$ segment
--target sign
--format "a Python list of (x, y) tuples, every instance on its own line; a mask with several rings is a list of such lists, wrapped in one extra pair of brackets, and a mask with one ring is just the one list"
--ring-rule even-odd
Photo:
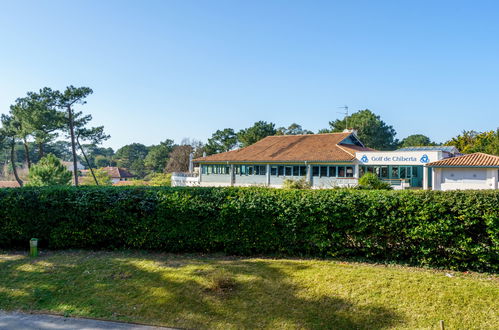
[(360, 162), (366, 165), (424, 165), (430, 162), (436, 161), (442, 159), (441, 153), (438, 151), (390, 151), (388, 152), (357, 152), (356, 157)]

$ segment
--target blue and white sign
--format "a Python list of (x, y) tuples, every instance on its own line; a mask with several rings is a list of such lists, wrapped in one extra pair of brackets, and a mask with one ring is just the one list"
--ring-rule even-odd
[(442, 154), (438, 151), (398, 151), (376, 152), (370, 152), (360, 152), (356, 153), (356, 157), (359, 162), (364, 164), (375, 165), (423, 165), (435, 161), (442, 159)]

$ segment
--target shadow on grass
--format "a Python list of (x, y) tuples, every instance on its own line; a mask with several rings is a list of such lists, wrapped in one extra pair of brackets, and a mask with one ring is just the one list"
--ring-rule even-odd
[[(33, 260), (25, 258), (0, 262), (0, 308), (50, 311), (68, 315), (76, 315), (116, 320), (133, 321), (166, 326), (196, 328), (287, 328), (292, 327), (313, 329), (324, 328), (347, 329), (371, 329), (392, 327), (402, 322), (402, 318), (394, 312), (384, 307), (367, 305), (358, 305), (341, 298), (314, 292), (314, 286), (308, 281), (292, 281), (290, 275), (308, 269), (306, 265), (295, 262), (237, 259), (189, 257), (156, 254), (91, 252), (59, 252)], [(236, 281), (235, 289), (226, 294), (217, 294), (207, 289), (209, 275), (221, 269), (225, 274)]]

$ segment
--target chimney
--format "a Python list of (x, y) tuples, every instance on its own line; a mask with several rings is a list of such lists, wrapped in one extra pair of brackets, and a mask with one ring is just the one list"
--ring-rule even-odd
[(358, 131), (356, 129), (350, 128), (352, 129), (347, 129), (343, 130), (343, 133), (352, 133), (356, 135), (357, 135)]

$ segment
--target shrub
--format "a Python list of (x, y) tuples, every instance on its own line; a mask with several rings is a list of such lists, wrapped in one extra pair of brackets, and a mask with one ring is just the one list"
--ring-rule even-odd
[(302, 179), (295, 180), (289, 179), (285, 179), (283, 182), (282, 188), (285, 189), (310, 189), (311, 187), (310, 183), (304, 178), (300, 178)]
[(387, 182), (382, 181), (376, 174), (372, 173), (366, 173), (359, 179), (358, 183), (358, 187), (359, 189), (382, 190), (392, 190), (392, 189), (391, 185)]
[(171, 173), (165, 174), (167, 173), (154, 173), (151, 177), (149, 181), (149, 185), (154, 186), (171, 186), (171, 178), (172, 174)]
[[(113, 184), (111, 177), (107, 171), (101, 168), (102, 169), (94, 169), (93, 171), (99, 185), (104, 186), (109, 186)], [(92, 174), (89, 170), (85, 176), (81, 178), (81, 184), (84, 185), (96, 185), (95, 179), (94, 178)]]
[(390, 260), (417, 265), (486, 271), (499, 271), (499, 191), (458, 191), (450, 192), (428, 191), (294, 190), (256, 188), (217, 188), (123, 187), (87, 186), (83, 187), (38, 187), (0, 190), (0, 248), (26, 247), (30, 238), (39, 237), (41, 247), (60, 249), (74, 248), (101, 249), (129, 248), (175, 252), (222, 252), (241, 255), (266, 254), (345, 258), (359, 258), (371, 260)]
[(32, 166), (29, 171), (29, 182), (26, 183), (26, 186), (49, 186), (66, 185), (66, 186), (71, 184), (72, 174), (61, 162), (57, 157), (52, 154), (49, 154), (44, 157), (40, 159), (40, 161)]

